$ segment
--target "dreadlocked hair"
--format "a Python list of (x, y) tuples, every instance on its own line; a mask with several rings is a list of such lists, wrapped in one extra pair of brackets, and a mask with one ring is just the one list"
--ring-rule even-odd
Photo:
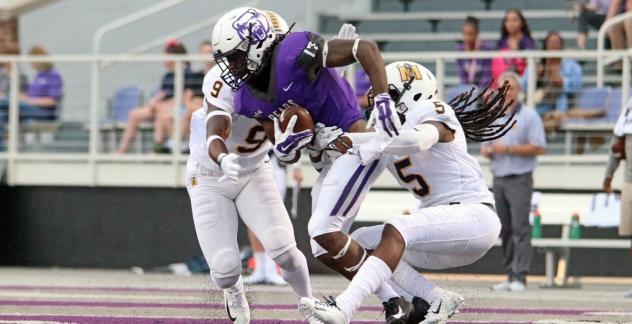
[[(508, 108), (513, 104), (513, 100), (506, 102), (506, 94), (510, 86), (507, 80), (495, 91), (490, 89), (493, 79), (485, 88), (476, 95), (474, 95), (475, 89), (474, 87), (469, 91), (460, 94), (449, 102), (455, 113), (456, 117), (460, 123), (467, 139), (478, 142), (492, 141), (503, 136), (514, 126), (516, 122), (514, 118), (516, 111), (514, 110), (505, 123), (494, 123), (500, 118), (505, 116)], [(470, 110), (466, 109), (476, 102), (480, 102), (479, 108)]]

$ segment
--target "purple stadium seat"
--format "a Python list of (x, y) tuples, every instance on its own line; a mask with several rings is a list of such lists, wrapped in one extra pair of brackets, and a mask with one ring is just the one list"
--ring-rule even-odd
[(609, 97), (611, 92), (612, 92), (610, 87), (589, 87), (581, 90), (578, 100), (577, 100), (574, 108), (585, 110), (601, 109), (605, 109), (607, 106)]
[[(614, 89), (611, 94), (608, 101), (607, 110), (607, 114), (604, 121), (615, 123), (618, 118), (623, 105), (622, 98), (622, 88), (619, 87)], [(632, 89), (627, 93), (632, 94)]]
[(128, 119), (128, 115), (130, 110), (142, 104), (142, 92), (139, 87), (135, 86), (127, 86), (118, 89), (114, 97), (112, 104), (112, 110), (113, 120), (118, 123), (126, 123)]

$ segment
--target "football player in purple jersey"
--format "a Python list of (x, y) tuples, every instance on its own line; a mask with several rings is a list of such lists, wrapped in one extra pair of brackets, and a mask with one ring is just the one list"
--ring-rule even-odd
[[(344, 131), (355, 145), (371, 139), (373, 135), (365, 133), (373, 127), (389, 138), (398, 135), (401, 122), (392, 99), (389, 95), (384, 63), (376, 43), (358, 38), (326, 40), (317, 34), (309, 32), (291, 32), (278, 35), (272, 27), (272, 23), (263, 11), (253, 8), (243, 7), (228, 11), (215, 25), (212, 38), (215, 59), (222, 72), (222, 80), (235, 91), (235, 112), (259, 120), (275, 143), (273, 150), (280, 160), (291, 163), (298, 160), (301, 149), (309, 145), (311, 150), (320, 151), (334, 146), (349, 145), (340, 140), (340, 134)], [(312, 191), (313, 209), (308, 229), (312, 242), (312, 252), (323, 263), (351, 279), (369, 254), (347, 234), (363, 199), (386, 165), (378, 159), (365, 167), (357, 155), (347, 153), (336, 158), (331, 164), (324, 167)], [(349, 65), (358, 61), (371, 81), (375, 103), (368, 124), (364, 119), (354, 91), (347, 81), (340, 76), (334, 68)], [(315, 137), (311, 130), (294, 132), (292, 120), (285, 131), (280, 131), (278, 118), (285, 108), (296, 104), (307, 109), (315, 124), (322, 124)], [(390, 313), (389, 309), (412, 306), (401, 298), (386, 282), (375, 293), (385, 303), (387, 319)]]

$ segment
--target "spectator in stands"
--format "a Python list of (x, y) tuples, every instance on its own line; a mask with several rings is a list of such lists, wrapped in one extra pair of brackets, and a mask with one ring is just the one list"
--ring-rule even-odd
[[(506, 11), (501, 27), (501, 37), (497, 43), (496, 50), (503, 51), (514, 51), (534, 49), (535, 43), (531, 35), (531, 32), (527, 22), (519, 9), (510, 9)], [(497, 80), (499, 76), (506, 71), (510, 70), (522, 75), (526, 67), (526, 60), (523, 58), (509, 58), (497, 57), (492, 60), (492, 77)]]
[[(535, 101), (538, 114), (542, 116), (545, 121), (545, 128), (549, 129), (548, 123), (552, 123), (551, 127), (556, 128), (565, 117), (571, 102), (575, 95), (581, 90), (582, 82), (582, 71), (581, 67), (575, 60), (571, 59), (555, 57), (541, 58), (536, 68), (536, 89), (534, 101)], [(543, 51), (560, 51), (564, 50), (564, 40), (557, 31), (550, 31), (545, 38), (543, 42)], [(528, 72), (523, 75), (521, 86), (526, 89), (528, 77)]]
[[(58, 107), (62, 98), (63, 82), (60, 74), (54, 68), (52, 62), (31, 62), (33, 69), (37, 72), (33, 81), (28, 87), (26, 93), (21, 93), (19, 105), (21, 121), (31, 120), (44, 121), (56, 120)], [(9, 102), (6, 98), (0, 102), (0, 114), (6, 122)], [(40, 45), (34, 47), (29, 51), (29, 55), (40, 55), (45, 56), (50, 54)], [(15, 49), (13, 53), (17, 53)]]
[[(624, 49), (632, 47), (632, 19), (628, 19), (622, 23), (613, 26), (608, 30), (608, 34), (612, 49)], [(622, 0), (611, 0), (611, 2), (605, 19), (606, 21), (624, 12), (632, 10), (632, 1)]]
[[(621, 113), (613, 131), (613, 144), (610, 151), (603, 186), (603, 190), (608, 193), (612, 192), (612, 188), (611, 184), (613, 176), (622, 160), (627, 160), (627, 152), (632, 152), (632, 114), (628, 114), (632, 109), (632, 98), (628, 100), (625, 108), (625, 112)], [(632, 236), (632, 163), (627, 162), (625, 166), (624, 181), (621, 188), (621, 205), (619, 229), (619, 235), (628, 237)], [(632, 298), (632, 289), (623, 296), (627, 298)]]
[[(191, 118), (194, 111), (202, 107), (204, 98), (202, 90), (203, 81), (206, 74), (215, 64), (212, 58), (213, 47), (211, 41), (205, 40), (199, 45), (199, 54), (208, 56), (208, 60), (205, 61), (201, 71), (191, 73), (187, 80), (188, 86), (185, 87), (185, 91), (183, 95), (184, 106), (186, 109), (182, 117), (181, 136), (183, 139), (187, 139), (189, 135)], [(164, 120), (161, 122), (172, 124), (173, 122), (173, 116)]]
[(509, 108), (508, 115), (515, 111), (516, 125), (506, 134), (502, 138), (481, 145), (481, 154), (491, 160), (491, 169), (493, 176), (493, 190), (497, 212), (502, 224), (501, 235), (505, 270), (508, 275), (507, 280), (492, 287), (492, 290), (524, 291), (526, 287), (526, 277), (529, 271), (532, 253), (531, 242), (531, 226), (529, 222), (530, 205), (533, 188), (533, 172), (537, 163), (536, 156), (544, 153), (545, 144), (545, 135), (541, 121), (535, 109), (522, 105), (518, 99), (520, 91), (520, 76), (514, 72), (509, 71), (502, 74), (498, 80), (499, 85), (506, 81), (511, 84), (506, 96), (507, 100), (513, 100), (513, 105)]
[[(478, 59), (465, 58), (456, 60), (459, 70), (459, 75), (461, 84), (468, 84), (475, 85), (481, 89), (488, 85), (491, 80), (491, 59)], [(479, 39), (479, 20), (473, 17), (468, 16), (465, 21), (462, 28), (463, 41), (456, 46), (456, 50), (464, 52), (471, 51), (479, 51), (492, 50), (493, 46)]]
[[(129, 114), (128, 123), (122, 137), (117, 153), (122, 154), (126, 153), (138, 129), (139, 124), (143, 121), (150, 120), (154, 120), (154, 152), (161, 153), (169, 152), (169, 148), (166, 146), (165, 139), (170, 134), (173, 127), (172, 116), (173, 109), (176, 105), (173, 98), (174, 97), (175, 61), (166, 61), (164, 64), (167, 71), (162, 78), (161, 89), (156, 94), (151, 97), (145, 105), (134, 109)], [(190, 69), (190, 64), (185, 62), (184, 67), (185, 89), (196, 90), (200, 89), (199, 79)], [(171, 40), (167, 42), (164, 52), (166, 54), (178, 54), (185, 55), (187, 52), (183, 44), (176, 40)]]
[(598, 31), (605, 20), (610, 6), (611, 0), (591, 0), (587, 3), (579, 3), (579, 15), (577, 19), (578, 25), (577, 45), (579, 49), (586, 49), (587, 35), (590, 27), (592, 27)]
[[(33, 119), (40, 120), (53, 120), (57, 119), (57, 113), (62, 97), (63, 83), (61, 75), (55, 70), (52, 62), (32, 62), (31, 65), (37, 72), (35, 77), (28, 88), (27, 95), (21, 98), (22, 103), (31, 107), (34, 114)], [(50, 54), (41, 46), (37, 45), (30, 49), (29, 55), (40, 56), (47, 56)]]

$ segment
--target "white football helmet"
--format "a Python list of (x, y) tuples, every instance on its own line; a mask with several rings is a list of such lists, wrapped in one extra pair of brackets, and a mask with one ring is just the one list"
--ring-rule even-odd
[(285, 19), (275, 12), (267, 10), (266, 9), (265, 13), (268, 17), (269, 18), (273, 28), (278, 36), (286, 33), (289, 32), (289, 26)]
[(250, 7), (241, 7), (232, 10), (222, 16), (218, 21), (213, 30), (212, 39), (215, 60), (222, 71), (221, 77), (234, 91), (238, 90), (249, 78), (257, 74), (263, 67), (263, 63), (277, 37), (273, 21), (265, 11)]
[(389, 84), (389, 93), (396, 105), (397, 112), (401, 114), (406, 114), (413, 103), (421, 100), (425, 100), (437, 98), (438, 91), (436, 79), (432, 72), (421, 64), (409, 61), (399, 61), (389, 64), (385, 67), (387, 76), (387, 81)]

